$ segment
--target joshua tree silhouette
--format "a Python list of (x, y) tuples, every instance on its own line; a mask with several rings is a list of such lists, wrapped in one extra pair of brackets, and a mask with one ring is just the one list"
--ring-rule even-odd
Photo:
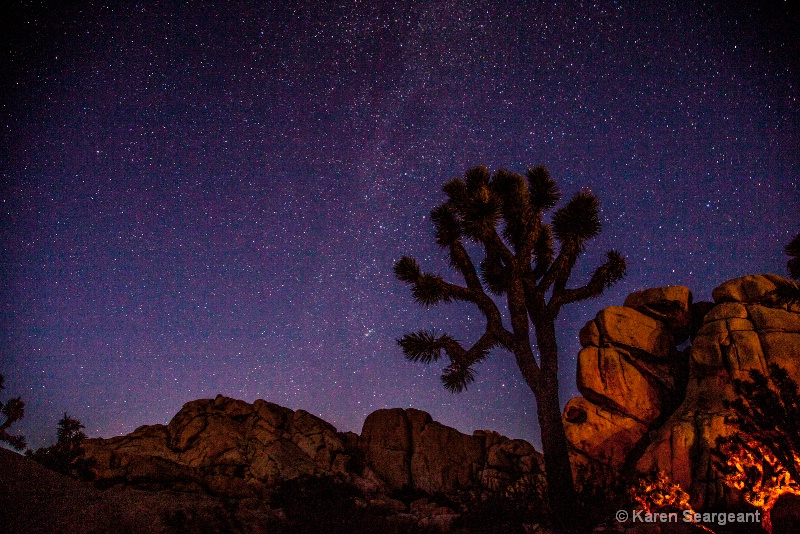
[[(449, 253), (450, 264), (463, 277), (465, 285), (452, 284), (435, 274), (424, 273), (413, 257), (405, 256), (395, 264), (395, 276), (412, 286), (414, 299), (423, 306), (452, 301), (466, 301), (476, 305), (486, 320), (485, 330), (477, 342), (468, 348), (446, 333), (424, 330), (408, 334), (398, 341), (407, 359), (427, 363), (437, 361), (444, 352), (450, 360), (441, 377), (445, 387), (452, 392), (463, 391), (474, 379), (474, 366), (486, 358), (493, 348), (499, 347), (512, 352), (524, 379), (535, 395), (542, 440), (550, 507), (555, 517), (567, 521), (576, 515), (576, 497), (559, 403), (558, 362), (555, 321), (563, 305), (596, 297), (625, 275), (625, 259), (615, 250), (608, 251), (606, 262), (599, 266), (584, 287), (566, 288), (572, 271), (587, 242), (600, 233), (599, 202), (589, 190), (576, 193), (567, 204), (554, 212), (550, 224), (543, 219), (545, 213), (556, 205), (562, 195), (545, 167), (531, 167), (524, 176), (501, 169), (492, 176), (484, 166), (468, 169), (463, 179), (457, 178), (443, 184), (447, 200), (431, 212), (436, 243)], [(465, 239), (480, 245), (485, 255), (477, 269), (465, 246)], [(505, 299), (511, 329), (504, 326), (498, 305), (488, 292)], [(535, 335), (535, 348), (531, 342), (531, 327)]]

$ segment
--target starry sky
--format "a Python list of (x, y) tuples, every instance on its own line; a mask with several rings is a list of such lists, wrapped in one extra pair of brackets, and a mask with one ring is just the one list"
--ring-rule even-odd
[(590, 244), (572, 277), (581, 286), (611, 247), (627, 257), (629, 275), (597, 300), (565, 307), (558, 322), (563, 403), (574, 395), (578, 329), (604, 306), (619, 305), (630, 291), (661, 285), (688, 285), (697, 300), (709, 300), (713, 287), (734, 276), (762, 272), (786, 273), (782, 248), (800, 229), (800, 16), (785, 2), (611, 2), (345, 1), (50, 3), (17, 0), (3, 8), (0, 252), (0, 372), (7, 378), (2, 400), (19, 395), (26, 403), (26, 417), (15, 426), (35, 448), (55, 441), (56, 422), (66, 412), (84, 422), (89, 437), (120, 435), (144, 424), (167, 423), (186, 401), (222, 394), (251, 401), (259, 398), (319, 415), (343, 431), (360, 431), (365, 415), (382, 407), (415, 407), (464, 432), (487, 428), (540, 444), (534, 400), (509, 354), (499, 350), (477, 369), (476, 382), (463, 394), (450, 394), (440, 384), (441, 367), (406, 362), (394, 340), (409, 331), (433, 326), (470, 341), (484, 325), (476, 309), (459, 303), (422, 310), (392, 273), (393, 262), (406, 253), (415, 256), (426, 269), (459, 281), (433, 242), (429, 211), (442, 201), (441, 184), (478, 164), (521, 172), (534, 165), (547, 165), (566, 198), (587, 186), (601, 199), (603, 233)]

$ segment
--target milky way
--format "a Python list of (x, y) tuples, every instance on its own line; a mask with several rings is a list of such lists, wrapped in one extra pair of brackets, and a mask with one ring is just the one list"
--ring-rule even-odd
[(407, 331), (434, 326), (469, 341), (483, 325), (477, 310), (461, 304), (421, 310), (391, 270), (402, 254), (414, 255), (425, 268), (459, 281), (432, 240), (429, 211), (443, 200), (440, 184), (477, 164), (521, 172), (533, 165), (546, 164), (566, 197), (587, 186), (601, 199), (603, 232), (588, 248), (572, 279), (581, 285), (611, 247), (628, 257), (628, 276), (597, 300), (565, 308), (558, 323), (563, 402), (574, 395), (578, 329), (602, 307), (621, 303), (630, 291), (660, 285), (687, 284), (697, 300), (709, 300), (711, 289), (728, 278), (758, 272), (786, 273), (782, 248), (800, 229), (800, 17), (784, 3), (600, 2), (596, 3), (468, 2), (244, 2), (214, 7), (174, 2), (44, 7), (17, 1), (4, 22), (2, 126), (2, 260), (0, 368), (8, 386), (1, 400), (18, 395), (26, 402), (26, 417), (16, 427), (36, 447), (54, 441), (57, 420), (66, 412), (84, 422), (89, 436), (117, 436), (143, 424), (164, 423), (188, 400), (222, 394), (250, 401), (260, 398), (319, 415), (343, 430), (359, 431), (365, 415), (381, 407), (416, 407), (465, 432), (484, 427), (539, 443), (534, 400), (508, 353), (498, 351), (477, 369), (477, 380), (466, 393), (451, 395), (439, 384), (440, 367), (405, 362), (394, 340)]

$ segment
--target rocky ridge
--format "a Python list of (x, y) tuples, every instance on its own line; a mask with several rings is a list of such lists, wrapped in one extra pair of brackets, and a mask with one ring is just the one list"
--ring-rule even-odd
[[(445, 526), (456, 517), (458, 511), (429, 501), (423, 495), (445, 495), (454, 503), (465, 502), (502, 491), (522, 479), (532, 487), (544, 487), (542, 456), (527, 441), (510, 439), (491, 431), (477, 431), (470, 436), (432, 420), (428, 413), (413, 409), (391, 409), (374, 411), (366, 419), (360, 436), (352, 432), (340, 433), (329, 423), (303, 410), (292, 410), (261, 400), (250, 403), (221, 396), (188, 402), (167, 425), (144, 426), (127, 435), (108, 439), (89, 439), (84, 443), (85, 457), (92, 462), (96, 483), (107, 487), (119, 484), (146, 489), (168, 489), (238, 498), (268, 498), (282, 483), (305, 477), (331, 477), (359, 490), (365, 506), (382, 507), (423, 525), (434, 524)], [(420, 497), (407, 504), (393, 497), (403, 492), (415, 492)]]

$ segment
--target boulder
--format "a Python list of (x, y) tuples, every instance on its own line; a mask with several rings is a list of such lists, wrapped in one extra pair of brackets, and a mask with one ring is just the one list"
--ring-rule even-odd
[(345, 444), (337, 434), (336, 428), (329, 423), (303, 410), (297, 410), (292, 418), (291, 433), (291, 440), (304, 454), (313, 459), (315, 464), (324, 471), (330, 470), (335, 458), (345, 452)]
[(526, 474), (542, 474), (543, 456), (524, 440), (512, 440), (493, 432), (481, 431), (468, 435), (434, 421), (428, 413), (413, 409), (383, 409), (367, 416), (361, 435), (339, 432), (329, 423), (303, 410), (294, 411), (260, 399), (252, 404), (219, 396), (214, 399), (201, 399), (187, 403), (167, 425), (144, 426), (127, 435), (108, 439), (87, 439), (84, 446), (85, 458), (92, 462), (97, 483), (104, 486), (122, 484), (145, 488), (168, 488), (240, 498), (257, 498), (288, 481), (308, 477), (333, 477), (349, 484), (374, 500), (385, 498), (388, 491), (409, 490), (448, 495), (501, 491)]
[(786, 278), (773, 274), (756, 274), (733, 279), (721, 284), (712, 291), (712, 298), (716, 303), (731, 302), (760, 302), (769, 298), (769, 295), (777, 289), (779, 285), (787, 282)]
[(253, 534), (279, 531), (279, 517), (264, 500), (248, 499), (231, 499), (181, 486), (170, 486), (166, 489), (151, 487), (147, 490), (119, 485), (111, 489), (103, 490), (52, 471), (19, 454), (0, 448), (0, 522), (2, 533), (33, 533), (72, 532), (102, 534), (128, 533), (133, 534), (145, 534), (175, 532), (247, 532)]
[(583, 397), (574, 397), (568, 402), (564, 411), (564, 423), (567, 439), (574, 453), (581, 454), (617, 470), (622, 467), (630, 450), (637, 444), (647, 430), (647, 426), (635, 419), (620, 413), (605, 409), (592, 403)]
[(670, 397), (670, 393), (661, 382), (650, 376), (632, 363), (634, 359), (622, 350), (610, 347), (602, 348), (589, 346), (581, 350), (578, 357), (577, 374), (577, 386), (583, 396), (597, 405), (618, 411), (647, 425), (660, 416), (665, 405)]
[(640, 312), (663, 323), (671, 330), (676, 344), (682, 343), (689, 337), (691, 322), (692, 293), (686, 286), (668, 286), (666, 287), (650, 288), (632, 293), (626, 298), (623, 305), (635, 309)]
[(411, 471), (413, 487), (431, 493), (445, 493), (476, 486), (478, 481), (477, 475), (484, 463), (484, 451), (481, 439), (461, 433), (454, 429), (433, 421), (427, 413), (418, 410), (408, 409), (407, 413), (411, 422), (412, 438)]
[(534, 475), (543, 475), (544, 471), (543, 457), (529, 442), (518, 439), (510, 439), (496, 432), (485, 430), (476, 430), (473, 435), (481, 439), (485, 453), (485, 462), (479, 474), (481, 486), (490, 491), (503, 491), (511, 485), (524, 477)]
[(596, 321), (593, 319), (586, 323), (584, 327), (579, 332), (579, 340), (582, 346), (585, 347), (592, 346), (599, 347), (601, 344), (600, 332)]
[(270, 486), (285, 480), (291, 480), (306, 475), (312, 475), (317, 474), (318, 470), (312, 458), (307, 455), (296, 445), (290, 441), (282, 439), (272, 441), (264, 447), (253, 452), (250, 456), (250, 463), (247, 469), (249, 475), (258, 480)]
[(724, 303), (711, 310), (706, 316), (705, 321), (695, 337), (691, 352), (693, 362), (710, 372), (724, 367), (732, 378), (748, 378), (748, 369), (756, 369), (762, 372), (766, 372), (766, 365), (758, 336), (751, 321), (746, 318), (748, 312), (740, 303)]
[(363, 449), (367, 463), (375, 473), (392, 487), (398, 489), (411, 485), (411, 429), (405, 410), (399, 408), (378, 410), (368, 415), (364, 423), (358, 445)]
[(713, 295), (718, 304), (707, 313), (690, 350), (690, 378), (684, 400), (673, 416), (654, 433), (652, 443), (644, 452), (638, 463), (639, 470), (660, 469), (672, 475), (673, 479), (689, 491), (696, 508), (721, 504), (732, 506), (741, 502), (741, 495), (724, 484), (712, 461), (711, 452), (716, 446), (716, 437), (728, 435), (735, 430), (724, 422), (727, 411), (723, 403), (736, 397), (731, 383), (733, 379), (748, 379), (750, 369), (766, 373), (769, 363), (776, 363), (786, 369), (795, 380), (800, 380), (800, 314), (764, 305), (772, 301), (764, 297), (786, 280), (774, 275), (754, 275), (728, 281), (715, 289)]
[[(579, 332), (583, 348), (578, 356), (577, 382), (583, 396), (570, 400), (562, 415), (575, 475), (591, 471), (601, 484), (619, 480), (623, 469), (630, 466), (643, 473), (661, 469), (690, 493), (695, 509), (741, 504), (741, 495), (725, 486), (711, 459), (717, 437), (730, 434), (725, 403), (735, 397), (731, 380), (748, 377), (751, 370), (765, 371), (771, 362), (784, 366), (795, 380), (800, 380), (800, 312), (792, 306), (777, 303), (773, 290), (790, 282), (774, 275), (756, 275), (726, 282), (713, 291), (716, 303), (693, 303), (689, 290), (679, 286), (644, 290), (628, 296), (624, 305), (604, 309)], [(260, 399), (252, 404), (222, 396), (188, 402), (167, 425), (142, 426), (126, 436), (85, 441), (85, 457), (93, 462), (99, 485), (123, 484), (149, 488), (177, 488), (183, 491), (226, 495), (237, 499), (258, 498), (286, 481), (303, 477), (332, 476), (364, 492), (366, 501), (393, 503), (387, 494), (400, 490), (484, 497), (494, 492), (503, 492), (526, 479), (543, 485), (543, 457), (528, 443), (483, 430), (467, 435), (434, 421), (428, 413), (412, 409), (381, 409), (367, 416), (361, 434), (339, 433), (331, 424), (303, 410), (294, 411)], [(677, 350), (688, 329), (692, 338), (691, 348)]]
[(693, 373), (688, 385), (685, 400), (667, 421), (651, 434), (651, 441), (635, 465), (640, 472), (663, 471), (692, 496), (693, 507), (700, 508), (722, 503), (729, 505), (740, 504), (741, 496), (727, 487), (716, 473), (711, 452), (716, 446), (716, 438), (732, 434), (733, 429), (724, 422), (729, 412), (724, 407), (724, 402), (735, 398), (729, 375), (723, 369), (711, 374)]
[(691, 307), (691, 317), (690, 340), (693, 341), (697, 333), (702, 326), (706, 315), (716, 306), (713, 302), (703, 301), (693, 303)]
[(611, 306), (600, 311), (595, 319), (600, 335), (600, 346), (611, 344), (642, 352), (662, 360), (668, 360), (676, 354), (675, 344), (671, 333), (666, 325), (631, 308), (616, 306)]
[[(392, 409), (373, 412), (365, 421), (358, 444), (363, 450), (368, 467), (395, 489), (401, 489), (406, 486), (432, 493), (445, 493), (479, 487), (486, 481), (483, 472), (486, 468), (487, 442), (495, 447), (510, 440), (498, 435), (496, 444), (482, 434), (469, 436), (432, 420), (429, 414), (415, 409)], [(532, 469), (533, 461), (525, 455), (518, 455), (510, 458), (502, 471), (510, 481), (513, 474), (522, 472), (526, 463), (528, 469)], [(531, 448), (525, 450), (528, 457), (536, 453)]]

